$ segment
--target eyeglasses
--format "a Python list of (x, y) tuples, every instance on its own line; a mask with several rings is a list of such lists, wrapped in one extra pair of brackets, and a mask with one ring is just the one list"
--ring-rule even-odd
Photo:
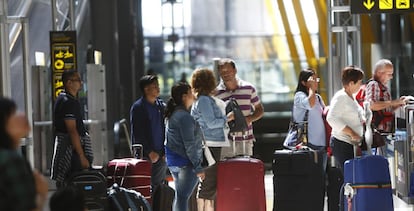
[(320, 82), (320, 78), (317, 78), (309, 77), (307, 81), (311, 81)]
[(81, 82), (83, 81), (79, 78), (74, 78), (76, 79), (68, 79), (71, 81), (77, 82)]

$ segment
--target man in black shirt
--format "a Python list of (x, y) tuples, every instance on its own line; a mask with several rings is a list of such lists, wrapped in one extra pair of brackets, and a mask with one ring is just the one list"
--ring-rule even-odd
[(54, 114), (53, 123), (55, 135), (55, 144), (51, 172), (51, 179), (56, 180), (56, 184), (59, 188), (62, 184), (71, 173), (84, 169), (89, 168), (92, 162), (92, 153), (86, 129), (83, 124), (83, 120), (80, 103), (77, 99), (77, 93), (82, 87), (82, 81), (79, 72), (72, 70), (63, 72), (62, 79), (65, 89), (57, 98), (54, 107)]

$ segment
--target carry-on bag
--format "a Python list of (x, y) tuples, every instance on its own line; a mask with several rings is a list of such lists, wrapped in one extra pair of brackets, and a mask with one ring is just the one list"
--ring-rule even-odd
[(273, 178), (274, 188), (274, 204), (273, 210), (276, 211), (299, 210), (316, 211), (322, 211), (324, 203), (325, 184), (324, 171), (322, 163), (324, 151), (315, 151), (310, 149), (286, 150), (276, 150), (274, 154), (273, 164), (272, 168), (274, 176)]
[[(131, 145), (128, 131), (125, 124), (126, 120), (122, 118), (122, 120), (116, 123), (114, 127), (114, 132), (119, 133), (120, 125), (123, 125), (127, 139), (128, 146), (132, 157), (114, 159), (108, 162), (107, 169), (107, 175), (108, 187), (110, 187), (115, 183), (122, 187), (129, 189), (134, 190), (140, 193), (151, 203), (151, 162), (143, 159), (143, 148), (142, 144), (135, 144)], [(119, 139), (114, 145), (120, 145)]]
[(172, 211), (172, 208), (175, 195), (175, 192), (173, 188), (169, 186), (167, 181), (165, 181), (165, 182), (157, 186), (157, 187), (154, 191), (152, 201), (153, 199), (153, 211)]
[(330, 166), (328, 166), (327, 169), (327, 186), (326, 191), (328, 207), (328, 211), (339, 211), (340, 203), (340, 192), (343, 182), (343, 177), (342, 172), (339, 168)]
[(83, 193), (84, 198), (86, 207), (91, 211), (103, 211), (107, 210), (107, 192), (106, 179), (104, 175), (102, 174), (101, 170), (93, 169), (89, 169), (73, 173), (66, 182), (67, 185), (76, 187), (79, 191)]
[(243, 157), (236, 157), (218, 162), (217, 179), (216, 211), (265, 211), (266, 209), (265, 191), (264, 184), (264, 166), (263, 162), (255, 158)]
[(115, 183), (108, 189), (107, 195), (108, 193), (108, 198), (110, 211), (151, 211), (151, 207), (149, 203), (139, 192), (121, 187), (117, 186), (119, 185)]
[(123, 158), (121, 159), (114, 159), (109, 161), (107, 169), (107, 175), (108, 187), (115, 183), (122, 187), (129, 189), (134, 190), (142, 194), (146, 199), (150, 201), (151, 195), (151, 163), (146, 160), (134, 158)]
[(384, 211), (393, 211), (393, 200), (391, 182), (388, 163), (387, 159), (382, 156), (374, 155), (367, 155), (369, 156), (358, 157), (344, 162), (344, 210), (349, 211), (377, 211), (379, 210)]

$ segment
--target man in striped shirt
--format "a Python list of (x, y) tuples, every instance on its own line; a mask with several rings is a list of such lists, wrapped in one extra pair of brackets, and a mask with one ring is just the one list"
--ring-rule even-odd
[[(263, 116), (264, 110), (262, 103), (257, 95), (255, 87), (252, 84), (241, 79), (236, 76), (237, 72), (235, 62), (230, 59), (226, 58), (220, 60), (218, 66), (219, 72), (221, 79), (220, 83), (216, 89), (216, 97), (217, 97), (227, 103), (232, 97), (236, 100), (246, 119), (248, 127), (247, 133), (235, 133), (233, 137), (229, 135), (229, 139), (232, 143), (235, 139), (235, 151), (233, 151), (233, 144), (229, 147), (223, 147), (222, 152), (222, 157), (229, 157), (242, 154), (247, 155), (253, 155), (253, 143), (255, 140), (253, 130), (252, 122), (259, 120)], [(245, 147), (242, 146), (244, 141)]]

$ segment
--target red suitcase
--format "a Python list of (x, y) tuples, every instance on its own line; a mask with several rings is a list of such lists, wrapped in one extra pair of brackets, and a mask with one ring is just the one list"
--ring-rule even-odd
[(218, 162), (217, 184), (216, 211), (266, 211), (266, 205), (264, 181), (264, 175), (265, 175), (263, 162), (257, 159), (246, 157), (237, 157)]
[(121, 159), (114, 159), (109, 161), (107, 171), (107, 177), (108, 187), (112, 186), (113, 183), (116, 183), (120, 186), (125, 188), (134, 190), (142, 194), (146, 199), (150, 201), (151, 195), (151, 163), (147, 160), (132, 158), (123, 158)]

